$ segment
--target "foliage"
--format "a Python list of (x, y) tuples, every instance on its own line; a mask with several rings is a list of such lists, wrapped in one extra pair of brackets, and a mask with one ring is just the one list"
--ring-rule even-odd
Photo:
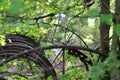
[(97, 80), (101, 79), (100, 80), (105, 76), (115, 77), (113, 76), (115, 76), (118, 70), (118, 69), (120, 66), (119, 64), (120, 62), (117, 58), (117, 55), (114, 53), (110, 53), (109, 57), (103, 62), (100, 62), (96, 64), (96, 65), (92, 67), (89, 73), (89, 78), (90, 76), (92, 80), (94, 80), (99, 79)]
[(0, 35), (0, 45), (4, 46), (5, 44), (5, 36), (4, 35)]
[[(10, 33), (15, 34), (17, 33), (28, 36), (38, 42), (40, 41), (41, 46), (48, 46), (53, 44), (58, 45), (64, 44), (67, 45), (73, 45), (77, 46), (79, 45), (85, 47), (87, 46), (82, 42), (81, 38), (86, 42), (88, 46), (87, 48), (91, 48), (95, 50), (96, 49), (100, 47), (99, 43), (100, 36), (99, 31), (99, 27), (98, 27), (100, 23), (104, 23), (110, 26), (111, 26), (111, 30), (112, 30), (114, 26), (116, 26), (115, 31), (118, 36), (120, 35), (120, 24), (116, 24), (114, 25), (113, 21), (114, 17), (113, 13), (107, 14), (102, 14), (100, 13), (100, 9), (99, 0), (94, 0), (94, 4), (89, 7), (84, 2), (84, 0), (33, 0), (0, 0), (0, 31), (1, 29), (0, 36), (0, 45), (4, 46), (6, 44), (5, 41), (5, 34), (9, 34)], [(70, 69), (64, 73), (66, 74), (62, 74), (58, 68), (58, 73), (56, 68), (56, 71), (60, 77), (60, 79), (71, 80), (82, 78), (82, 80), (88, 80), (86, 79), (90, 78), (93, 80), (102, 80), (103, 77), (107, 76), (114, 77), (117, 71), (120, 66), (119, 64), (120, 62), (117, 58), (117, 57), (116, 53), (112, 52), (108, 53), (110, 54), (104, 62), (100, 62), (96, 63), (97, 59), (98, 59), (98, 55), (92, 55), (95, 57), (91, 57), (88, 52), (82, 51), (84, 54), (89, 56), (94, 64), (94, 66), (90, 66), (90, 71), (88, 72), (87, 73), (84, 69), (85, 67), (76, 68), (72, 69), (74, 64), (76, 67), (76, 64), (83, 65), (83, 63), (77, 63), (77, 61), (80, 61), (79, 58), (72, 55), (72, 58), (67, 52), (67, 50), (65, 50), (65, 60), (67, 65), (68, 66), (64, 68)], [(56, 56), (56, 52), (55, 54), (52, 50), (50, 51), (45, 51), (45, 55), (49, 60), (51, 56)], [(54, 64), (57, 64), (63, 61), (63, 58), (61, 57), (62, 53), (62, 51), (60, 55), (58, 58), (56, 63)], [(114, 6), (114, 0), (111, 0), (111, 6), (110, 10), (113, 11), (115, 7)], [(2, 66), (4, 67), (0, 67), (0, 70), (6, 70), (6, 66)], [(47, 80), (52, 80), (52, 79), (51, 75)], [(16, 75), (12, 77), (18, 77), (18, 75)], [(35, 66), (37, 65), (33, 64), (31, 65)], [(92, 19), (94, 20), (92, 23)], [(90, 1), (92, 0), (87, 0)], [(33, 79), (28, 79), (31, 80)]]
[(114, 22), (112, 22), (113, 18), (113, 15), (111, 14), (101, 14), (101, 22), (105, 22), (106, 24), (110, 25)]

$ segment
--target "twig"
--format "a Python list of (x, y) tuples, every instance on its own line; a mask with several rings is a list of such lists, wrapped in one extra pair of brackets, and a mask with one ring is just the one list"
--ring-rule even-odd
[[(85, 45), (88, 49), (88, 46), (85, 42), (79, 35), (80, 34), (78, 34), (74, 31), (69, 29), (69, 28), (64, 27), (58, 24), (54, 24), (52, 25), (58, 26), (71, 32), (77, 36)], [(48, 23), (42, 23), (44, 24), (51, 25)]]

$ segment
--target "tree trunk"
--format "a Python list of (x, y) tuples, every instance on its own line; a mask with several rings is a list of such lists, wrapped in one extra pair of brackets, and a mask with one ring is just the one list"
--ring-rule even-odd
[[(119, 24), (120, 24), (120, 11), (119, 12), (120, 6), (120, 0), (116, 0), (115, 5), (115, 9), (114, 22), (113, 32), (112, 45), (112, 52), (117, 55), (119, 60), (120, 60), (120, 52), (119, 54), (120, 48), (120, 42), (119, 37), (116, 33), (116, 28), (120, 28), (120, 25), (119, 26), (115, 26)], [(119, 71), (120, 73), (120, 68), (119, 68), (116, 73), (114, 77), (111, 78), (111, 80), (115, 80), (113, 79), (118, 80), (119, 80), (119, 73), (120, 75)]]
[(113, 32), (112, 45), (112, 51), (115, 53), (117, 53), (118, 43), (119, 39), (117, 34), (116, 33), (116, 28), (119, 27), (120, 27), (120, 26), (115, 26), (118, 24), (120, 24), (120, 10), (119, 12), (120, 6), (120, 0), (116, 0), (115, 5), (115, 9), (114, 22)]
[[(100, 27), (99, 25), (100, 31), (100, 42), (101, 48), (101, 52), (105, 54), (109, 54), (109, 32), (110, 26), (104, 22), (101, 22), (100, 20)], [(110, 14), (110, 0), (100, 0), (100, 14)], [(101, 61), (104, 61), (106, 57), (102, 56), (101, 57)]]

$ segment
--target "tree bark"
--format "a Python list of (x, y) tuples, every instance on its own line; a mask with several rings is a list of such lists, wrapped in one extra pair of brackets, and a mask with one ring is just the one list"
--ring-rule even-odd
[[(120, 26), (115, 26), (119, 24), (120, 24), (120, 13), (119, 8), (120, 10), (120, 0), (116, 0), (115, 5), (115, 9), (114, 22), (113, 32), (112, 45), (112, 51), (114, 55), (115, 53), (118, 57), (118, 60), (120, 60), (120, 51), (119, 53), (120, 49), (120, 42), (119, 37), (116, 32), (116, 28), (120, 28)], [(114, 79), (119, 80), (119, 76), (120, 68), (119, 68), (116, 73), (114, 77), (110, 78), (113, 80)]]
[[(101, 52), (105, 54), (109, 54), (109, 32), (110, 26), (104, 22), (103, 21), (102, 23), (100, 19), (100, 26), (99, 25), (100, 33), (100, 40)], [(110, 14), (110, 0), (100, 0), (100, 12), (101, 16), (103, 14)], [(106, 57), (105, 56), (101, 56), (101, 61), (104, 61)]]
[(117, 49), (119, 45), (118, 46), (119, 41), (118, 43), (119, 39), (118, 37), (119, 37), (116, 33), (116, 28), (120, 26), (115, 26), (118, 24), (120, 24), (120, 10), (119, 12), (120, 6), (120, 0), (116, 0), (115, 5), (115, 9), (114, 22), (113, 32), (112, 45), (112, 51), (115, 53), (117, 53)]

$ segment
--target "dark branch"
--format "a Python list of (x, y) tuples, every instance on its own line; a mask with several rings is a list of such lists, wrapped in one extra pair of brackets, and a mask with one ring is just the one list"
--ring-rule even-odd
[(92, 52), (98, 54), (102, 56), (107, 56), (105, 57), (109, 56), (96, 50), (91, 49), (89, 48), (78, 46), (72, 46), (60, 45), (51, 45), (53, 46), (48, 46), (42, 47), (43, 50), (56, 49), (60, 48), (69, 49), (77, 49), (85, 51)]
[(52, 13), (42, 16), (40, 16), (32, 19), (37, 21), (38, 21), (38, 20), (43, 18), (55, 16), (57, 14)]
[[(107, 57), (109, 55), (107, 55), (96, 50), (94, 50), (92, 49), (79, 46), (73, 46), (59, 45), (51, 45), (53, 46), (48, 46), (42, 47), (42, 50), (57, 49), (59, 48), (66, 49), (77, 49), (81, 50), (95, 53), (100, 55), (103, 56)], [(1, 66), (8, 62), (17, 58), (21, 56), (29, 53), (37, 50), (41, 48), (40, 47), (36, 47), (33, 49), (29, 49), (21, 52), (12, 56), (11, 56), (4, 61), (2, 62), (0, 62), (0, 66)]]
[[(69, 28), (64, 27), (58, 24), (52, 24), (54, 25), (62, 28), (67, 30), (71, 32), (79, 38), (84, 44), (88, 49), (88, 46), (84, 40), (78, 35), (80, 34), (78, 34), (74, 31), (69, 29)], [(44, 24), (51, 25), (48, 23), (42, 23)]]

